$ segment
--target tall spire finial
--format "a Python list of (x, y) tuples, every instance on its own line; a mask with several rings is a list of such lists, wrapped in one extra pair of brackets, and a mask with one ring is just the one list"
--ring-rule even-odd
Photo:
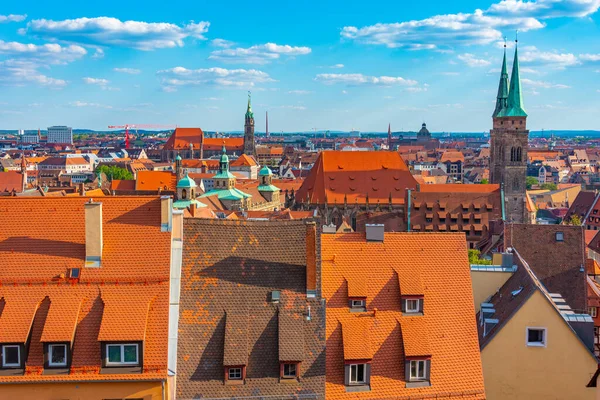
[(515, 44), (519, 43), (518, 42), (518, 31), (519, 33), (518, 28), (515, 33)]
[(504, 47), (506, 50), (507, 44), (507, 38), (506, 36), (502, 37), (504, 38)]
[(253, 114), (251, 104), (251, 91), (248, 91), (248, 102), (247, 107), (246, 118), (253, 118)]

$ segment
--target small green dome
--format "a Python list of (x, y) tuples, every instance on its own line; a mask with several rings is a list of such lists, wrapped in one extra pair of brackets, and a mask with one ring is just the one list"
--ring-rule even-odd
[(259, 172), (259, 176), (269, 176), (273, 174), (271, 170), (271, 169), (266, 166), (263, 166)]
[(185, 177), (182, 178), (177, 184), (177, 188), (193, 188), (197, 187), (197, 185), (195, 181), (191, 178), (190, 178), (188, 174), (186, 173)]
[(228, 163), (229, 161), (229, 159), (226, 153), (226, 149), (225, 145), (223, 145), (222, 150), (222, 154), (220, 160), (221, 163)]
[(177, 155), (176, 160), (177, 161), (181, 161), (182, 159), (180, 155)]

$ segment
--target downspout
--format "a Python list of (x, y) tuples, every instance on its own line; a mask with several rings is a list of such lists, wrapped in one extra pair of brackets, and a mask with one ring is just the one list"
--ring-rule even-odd
[(500, 184), (501, 196), (501, 203), (502, 221), (504, 222), (506, 221), (505, 208), (505, 201), (504, 184), (502, 183)]
[(161, 391), (162, 393), (162, 400), (166, 400), (165, 393), (165, 380), (163, 380), (161, 381), (162, 385)]
[(407, 203), (407, 232), (410, 232), (411, 230), (411, 189), (407, 189), (408, 198)]

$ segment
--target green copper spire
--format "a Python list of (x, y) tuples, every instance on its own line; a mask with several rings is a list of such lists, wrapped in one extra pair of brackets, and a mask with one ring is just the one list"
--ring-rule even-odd
[(251, 106), (251, 93), (252, 92), (248, 91), (248, 101), (247, 110), (246, 115), (245, 113), (246, 118), (253, 118), (253, 114)]
[(496, 106), (493, 115), (494, 118), (503, 116), (503, 115), (507, 108), (508, 96), (509, 93), (508, 88), (508, 76), (506, 62), (506, 44), (504, 47), (504, 54), (499, 85)]
[(508, 108), (504, 116), (513, 117), (527, 117), (527, 113), (525, 111), (523, 107), (523, 103), (521, 86), (519, 68), (517, 43), (515, 40), (515, 51), (513, 64), (510, 82), (510, 88), (508, 98)]

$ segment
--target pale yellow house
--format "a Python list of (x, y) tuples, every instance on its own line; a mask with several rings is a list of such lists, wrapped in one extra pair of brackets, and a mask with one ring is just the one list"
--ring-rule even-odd
[[(588, 387), (597, 369), (598, 361), (593, 353), (593, 320), (588, 314), (576, 314), (566, 303), (561, 294), (549, 293), (517, 251), (512, 249), (516, 270), (497, 292), (479, 306), (478, 320), (480, 344), (486, 394), (488, 400), (521, 399), (596, 399), (596, 388)], [(498, 280), (492, 280), (492, 286)], [(480, 300), (485, 295), (479, 294)]]

